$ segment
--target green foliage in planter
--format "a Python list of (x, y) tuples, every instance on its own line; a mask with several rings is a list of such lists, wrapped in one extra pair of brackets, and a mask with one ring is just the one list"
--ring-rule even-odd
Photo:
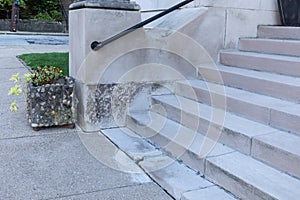
[(59, 78), (63, 76), (62, 72), (64, 72), (59, 68), (55, 67), (49, 65), (45, 66), (38, 66), (36, 71), (35, 69), (34, 72), (31, 78), (31, 80), (34, 86), (39, 86), (47, 84), (51, 84), (58, 80)]
[[(15, 85), (9, 90), (9, 95), (21, 95), (24, 90), (26, 90), (25, 87), (28, 82), (32, 81), (33, 85), (41, 85), (49, 83), (49, 84), (53, 82), (58, 79), (62, 76), (69, 76), (69, 58), (68, 60), (69, 54), (67, 53), (36, 53), (32, 54), (23, 54), (18, 57), (23, 60), (26, 64), (28, 66), (32, 69), (34, 73), (30, 74), (26, 74), (20, 79), (19, 73), (12, 76), (10, 80), (14, 81)], [(15, 99), (11, 104), (10, 109), (12, 111), (18, 111), (18, 106)], [(51, 67), (49, 66), (60, 66), (58, 67)], [(39, 67), (43, 65), (45, 67)]]

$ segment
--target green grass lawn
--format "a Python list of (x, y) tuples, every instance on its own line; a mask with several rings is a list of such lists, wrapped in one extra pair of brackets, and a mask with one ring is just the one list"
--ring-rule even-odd
[(28, 66), (32, 68), (32, 69), (36, 69), (39, 66), (51, 65), (52, 66), (58, 67), (63, 70), (63, 74), (67, 76), (68, 74), (69, 76), (69, 53), (35, 53), (31, 54), (24, 54), (19, 56), (19, 58), (23, 60), (26, 64)]

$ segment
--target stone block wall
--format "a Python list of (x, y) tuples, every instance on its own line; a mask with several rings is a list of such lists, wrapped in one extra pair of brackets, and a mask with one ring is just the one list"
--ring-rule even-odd
[[(210, 54), (214, 60), (218, 60), (218, 54), (220, 49), (229, 49), (236, 48), (240, 37), (256, 37), (257, 25), (278, 25), (280, 22), (277, 5), (277, 0), (214, 0), (196, 0), (185, 7), (185, 9), (190, 9), (194, 7), (207, 7), (208, 9), (205, 15), (200, 20), (196, 21), (183, 32), (201, 44)], [(145, 19), (156, 14), (162, 10), (168, 8), (177, 3), (181, 2), (181, 0), (166, 0), (162, 1), (158, 0), (135, 0), (141, 7), (142, 15), (142, 19)], [(147, 27), (151, 29), (151, 25)]]
[[(49, 22), (34, 20), (19, 20), (18, 23), (17, 28), (18, 26), (18, 31), (33, 32), (42, 32), (57, 33), (61, 33), (65, 32), (65, 24), (64, 24), (60, 22)], [(9, 31), (10, 29), (10, 20), (5, 19), (1, 19), (3, 20), (0, 20), (0, 31)]]

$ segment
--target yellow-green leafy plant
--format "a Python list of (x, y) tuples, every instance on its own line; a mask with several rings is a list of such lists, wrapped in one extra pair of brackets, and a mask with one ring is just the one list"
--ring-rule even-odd
[[(10, 88), (8, 95), (14, 95), (18, 96), (22, 94), (22, 93), (25, 89), (26, 84), (32, 83), (35, 87), (48, 84), (52, 84), (60, 78), (63, 77), (63, 72), (60, 68), (47, 65), (48, 66), (41, 66), (37, 67), (37, 69), (33, 71), (33, 73), (24, 74), (22, 78), (20, 78), (20, 74), (18, 73), (14, 75), (11, 76), (10, 80), (14, 82), (15, 84), (14, 86)], [(11, 103), (10, 108), (10, 110), (14, 112), (18, 111), (18, 106), (16, 100), (15, 100)]]

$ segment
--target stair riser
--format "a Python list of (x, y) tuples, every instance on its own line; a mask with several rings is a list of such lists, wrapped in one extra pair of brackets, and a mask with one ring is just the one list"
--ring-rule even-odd
[(291, 114), (276, 110), (271, 110), (271, 114), (270, 125), (277, 128), (285, 130), (291, 132), (293, 132), (300, 135), (300, 116), (295, 115)]
[(267, 163), (272, 166), (273, 166), (290, 174), (299, 178), (300, 178), (300, 156), (298, 155), (292, 154), (283, 150), (274, 147), (263, 142), (257, 138), (254, 138), (252, 144), (252, 150), (251, 152), (252, 156)]
[(293, 61), (289, 61), (277, 59), (268, 58), (256, 57), (252, 56), (240, 55), (232, 53), (221, 52), (220, 55), (220, 63), (224, 65), (233, 66), (248, 69), (263, 71), (267, 71), (268, 72), (281, 74), (300, 77), (300, 69), (299, 71), (300, 62)]
[[(220, 125), (215, 124), (211, 124), (210, 120), (203, 118), (200, 116), (193, 115), (189, 113), (187, 113), (172, 106), (159, 101), (153, 99), (153, 104), (161, 104), (165, 108), (166, 112), (161, 112), (161, 110), (156, 110), (154, 107), (153, 111), (158, 113), (164, 115), (170, 119), (179, 123), (191, 129), (196, 130), (202, 134), (206, 135), (209, 130), (214, 136), (220, 134), (220, 137), (218, 138), (218, 142), (238, 150), (246, 154), (250, 154), (251, 144), (251, 138), (248, 137), (236, 131), (225, 128)], [(199, 125), (197, 129), (195, 127), (195, 125)]]
[(239, 44), (239, 50), (246, 51), (251, 51), (265, 53), (277, 54), (281, 55), (300, 56), (300, 46), (298, 41), (292, 41), (294, 40), (288, 41), (267, 41), (263, 40), (247, 39), (240, 39)]
[(258, 29), (258, 31), (257, 36), (260, 38), (270, 38), (287, 39), (291, 39), (300, 40), (300, 28), (292, 27), (274, 27), (260, 26)]
[(199, 172), (204, 173), (204, 170), (205, 160), (200, 158), (195, 154), (192, 152), (187, 150), (180, 145), (173, 142), (168, 138), (158, 133), (153, 129), (151, 127), (138, 125), (134, 119), (129, 116), (128, 115), (127, 121), (128, 125), (128, 128), (137, 133), (141, 136), (147, 138), (157, 146), (161, 148), (166, 152), (170, 154), (173, 157), (181, 160), (187, 165), (194, 170)]
[(248, 184), (239, 178), (228, 172), (223, 170), (223, 169), (218, 166), (214, 165), (215, 164), (211, 162), (208, 160), (210, 159), (206, 160), (206, 164), (205, 177), (229, 191), (230, 191), (237, 196), (242, 199), (257, 200), (266, 199), (271, 200), (276, 199), (266, 193), (263, 192), (253, 186)]
[[(201, 68), (201, 73), (198, 78), (220, 84), (224, 84), (224, 85), (242, 89), (257, 93), (271, 96), (284, 99), (300, 102), (300, 91), (300, 87), (275, 82), (267, 80), (258, 79), (258, 78), (244, 76), (240, 74), (235, 74), (228, 72), (220, 71), (224, 82), (220, 82), (219, 78), (215, 76), (216, 71), (206, 68)], [(205, 77), (205, 79), (201, 77)]]

